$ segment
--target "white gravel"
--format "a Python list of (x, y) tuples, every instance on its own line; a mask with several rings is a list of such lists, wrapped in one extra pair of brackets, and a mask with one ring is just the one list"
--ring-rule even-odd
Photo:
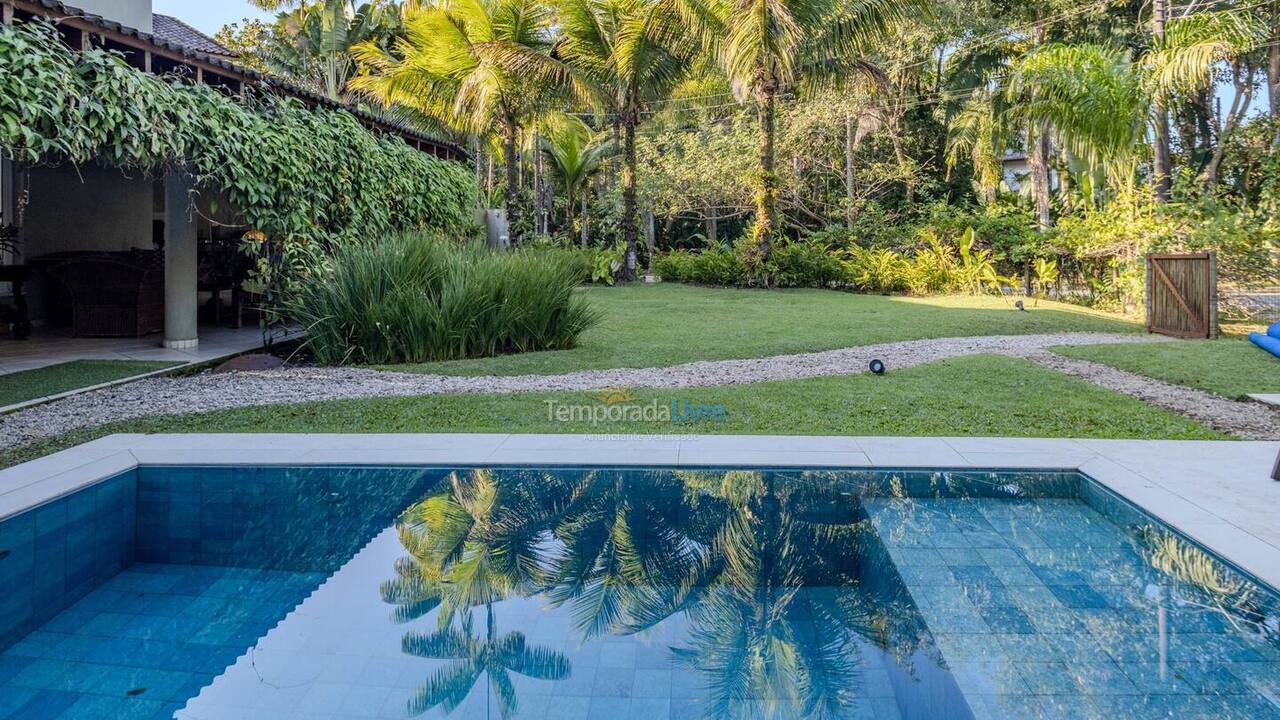
[(694, 362), (665, 368), (590, 370), (557, 375), (463, 377), (390, 372), (358, 368), (288, 368), (265, 371), (154, 378), (86, 393), (0, 417), (0, 449), (8, 449), (82, 428), (154, 415), (176, 415), (255, 406), (355, 398), (421, 396), (441, 394), (502, 394), (545, 391), (598, 390), (608, 388), (689, 388), (865, 373), (872, 358), (882, 359), (891, 371), (937, 360), (981, 353), (1029, 356), (1056, 345), (1082, 345), (1162, 341), (1166, 338), (1130, 334), (1060, 333), (1035, 335), (946, 338), (900, 342), (756, 359)]
[(1280, 411), (1262, 403), (1236, 401), (1214, 394), (1183, 386), (1168, 383), (1094, 362), (1061, 356), (1046, 350), (1023, 355), (1028, 359), (1055, 370), (1083, 379), (1100, 386), (1138, 398), (1146, 402), (1184, 415), (1222, 432), (1252, 440), (1269, 440), (1280, 439)]

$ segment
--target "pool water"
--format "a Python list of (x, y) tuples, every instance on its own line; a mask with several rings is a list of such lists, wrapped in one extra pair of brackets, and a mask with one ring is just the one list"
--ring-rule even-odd
[(0, 719), (179, 718), (186, 720), (361, 718), (709, 719), (713, 718), (968, 719), (978, 718), (1280, 718), (1280, 621), (1275, 594), (1077, 473), (472, 468), (172, 468), (146, 467), (0, 523)]

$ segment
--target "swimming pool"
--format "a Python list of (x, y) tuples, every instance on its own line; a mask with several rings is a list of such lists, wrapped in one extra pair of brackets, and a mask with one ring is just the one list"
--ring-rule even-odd
[(0, 523), (0, 718), (597, 718), (965, 718), (1257, 718), (1280, 717), (1280, 625), (1275, 594), (1076, 472), (555, 468), (183, 467), (143, 466)]

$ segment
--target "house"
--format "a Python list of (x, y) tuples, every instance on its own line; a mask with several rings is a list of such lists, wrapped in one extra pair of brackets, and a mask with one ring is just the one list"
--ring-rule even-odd
[[(235, 247), (248, 228), (237, 225), (227, 206), (205, 191), (192, 206), (186, 181), (176, 173), (158, 179), (97, 164), (18, 169), (0, 156), (0, 230), (19, 237), (16, 249), (0, 253), (0, 306), (7, 306), (0, 324), (10, 324), (20, 314), (43, 335), (135, 337), (156, 334), (165, 348), (188, 349), (198, 346), (201, 323), (238, 324), (242, 316), (242, 281), (248, 270)], [(53, 21), (63, 41), (74, 49), (105, 48), (119, 53), (141, 72), (181, 75), (234, 96), (249, 88), (295, 98), (312, 107), (341, 107), (373, 131), (398, 137), (417, 150), (445, 159), (466, 161), (467, 155), (461, 148), (236, 64), (233, 53), (177, 18), (153, 13), (151, 0), (77, 0), (78, 8), (53, 0), (0, 0), (0, 19), (6, 25), (43, 17)]]
[[(1029, 182), (1031, 171), (1029, 157), (1024, 151), (1008, 151), (1002, 161), (1003, 169), (1003, 181), (1010, 193), (1019, 193), (1024, 182)], [(1050, 166), (1049, 175), (1050, 190), (1056, 191), (1059, 185), (1058, 171)]]

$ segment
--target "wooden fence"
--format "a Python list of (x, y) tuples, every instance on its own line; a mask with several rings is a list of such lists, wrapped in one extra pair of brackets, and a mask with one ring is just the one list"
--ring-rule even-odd
[(1147, 256), (1146, 291), (1147, 331), (1184, 338), (1213, 338), (1218, 336), (1217, 291), (1217, 270), (1215, 252), (1182, 254), (1155, 254)]

